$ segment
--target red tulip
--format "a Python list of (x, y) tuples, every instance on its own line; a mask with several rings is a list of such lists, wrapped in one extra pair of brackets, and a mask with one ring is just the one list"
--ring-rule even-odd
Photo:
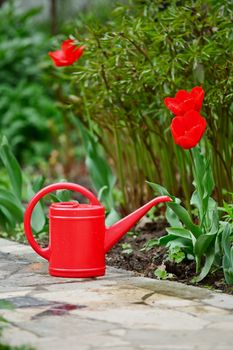
[(175, 96), (174, 98), (169, 97), (165, 98), (164, 102), (165, 104), (175, 115), (180, 116), (184, 115), (187, 111), (191, 110), (195, 110), (199, 112), (200, 112), (202, 105), (202, 104), (204, 97), (204, 90), (200, 87), (197, 86), (192, 89), (190, 93), (185, 90), (179, 90)]
[(67, 66), (71, 65), (81, 57), (83, 53), (84, 46), (78, 47), (74, 44), (74, 40), (70, 39), (68, 39), (63, 42), (60, 50), (48, 53), (51, 58), (56, 66), (58, 67)]
[(176, 144), (180, 146), (185, 149), (189, 149), (195, 147), (200, 140), (205, 131), (206, 127), (206, 120), (196, 111), (193, 110), (186, 112), (184, 116), (176, 116), (172, 121), (170, 128)]

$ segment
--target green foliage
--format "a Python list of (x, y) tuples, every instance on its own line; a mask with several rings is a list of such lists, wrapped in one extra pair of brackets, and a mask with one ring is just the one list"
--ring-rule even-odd
[(175, 246), (170, 248), (168, 252), (168, 259), (169, 261), (177, 263), (177, 264), (181, 262), (185, 259), (185, 254), (182, 250), (178, 245)]
[[(23, 181), (23, 174), (21, 169), (17, 161), (10, 148), (7, 140), (5, 136), (1, 139), (0, 150), (0, 158), (5, 167), (6, 174), (8, 175), (8, 184), (0, 185), (0, 207), (1, 227), (4, 231), (9, 232), (14, 231), (17, 225), (20, 225), (23, 221), (24, 207), (22, 203)], [(42, 208), (39, 203), (35, 209), (35, 213), (32, 218), (32, 227), (38, 231), (41, 230), (44, 225), (45, 221), (43, 212)], [(29, 200), (35, 193), (33, 189), (33, 186), (29, 180), (24, 176), (26, 184), (27, 185), (25, 189), (26, 200)]]
[(147, 241), (141, 250), (142, 251), (149, 251), (155, 247), (159, 245), (159, 240), (157, 239), (151, 239)]
[(232, 285), (233, 285), (233, 227), (228, 223), (223, 223), (223, 227), (221, 235), (221, 244), (223, 251), (223, 258), (222, 262), (224, 275), (226, 283)]
[(167, 272), (166, 270), (166, 266), (164, 265), (162, 265), (158, 267), (154, 272), (155, 277), (157, 277), (159, 279), (163, 280), (172, 279), (173, 277), (173, 275), (172, 274)]
[(124, 243), (120, 246), (122, 246), (122, 253), (125, 254), (130, 255), (133, 251), (132, 247), (130, 243)]
[(50, 44), (48, 38), (45, 34), (36, 27), (36, 17), (41, 9), (26, 10), (21, 10), (20, 5), (17, 1), (7, 1), (0, 8), (0, 79), (1, 83), (0, 88), (0, 127), (2, 131), (11, 141), (11, 146), (18, 159), (25, 160), (29, 163), (37, 163), (41, 156), (47, 156), (51, 150), (53, 133), (54, 133), (60, 120), (60, 114), (52, 98), (51, 93), (44, 83), (43, 78), (45, 64), (41, 63), (46, 59)]
[(170, 259), (182, 261), (186, 257), (189, 259), (195, 258), (197, 275), (193, 281), (198, 282), (207, 276), (214, 264), (219, 268), (221, 264), (219, 257), (223, 256), (223, 270), (226, 282), (229, 284), (233, 284), (232, 273), (233, 262), (232, 257), (232, 228), (230, 224), (225, 222), (221, 222), (219, 218), (217, 204), (211, 196), (214, 188), (214, 181), (209, 159), (202, 153), (200, 147), (196, 147), (191, 150), (191, 155), (193, 162), (194, 185), (195, 189), (190, 201), (190, 204), (195, 207), (195, 211), (196, 215), (194, 224), (193, 219), (183, 206), (181, 206), (180, 201), (169, 194), (166, 189), (157, 184), (149, 183), (153, 190), (162, 195), (169, 195), (174, 201), (167, 204), (166, 217), (171, 227), (167, 228), (168, 235), (164, 236), (159, 239), (159, 244), (164, 245), (168, 248)]
[(223, 218), (226, 221), (230, 222), (232, 225), (233, 227), (233, 197), (233, 193), (230, 193), (231, 197), (231, 201), (232, 201), (231, 203), (228, 203), (224, 201), (223, 203), (223, 207), (218, 208), (220, 211), (224, 213)]
[[(0, 141), (0, 158), (4, 165), (6, 180), (0, 183), (0, 226), (3, 231), (2, 236), (10, 236), (15, 239), (17, 238), (22, 239), (23, 232), (23, 227), (22, 227), (25, 208), (23, 203), (29, 201), (37, 191), (38, 191), (43, 187), (45, 179), (41, 176), (37, 177), (34, 181), (29, 180), (28, 176), (23, 172), (11, 149), (5, 136), (4, 135)], [(37, 236), (42, 238), (47, 230), (48, 220), (45, 213), (46, 205), (41, 201), (36, 206), (33, 212), (31, 223), (34, 231)], [(57, 191), (56, 193), (48, 197), (53, 201), (68, 201), (70, 198), (70, 191)]]
[[(105, 155), (101, 146), (97, 141), (95, 136), (84, 127), (80, 121), (77, 121), (79, 129), (81, 133), (84, 147), (86, 152), (85, 155), (85, 160), (86, 164), (92, 184), (94, 188), (98, 193), (98, 199), (103, 202), (107, 212), (106, 225), (109, 226), (114, 223), (118, 221), (120, 218), (115, 206), (114, 188), (116, 179), (111, 170), (105, 158)], [(119, 199), (117, 202), (119, 203)]]
[[(186, 1), (179, 3), (172, 1), (165, 5), (158, 1), (138, 1), (134, 0), (120, 6), (114, 10), (110, 21), (104, 25), (91, 25), (83, 40), (79, 38), (79, 42), (85, 42), (86, 48), (83, 59), (67, 70), (68, 74), (60, 77), (72, 82), (70, 102), (77, 117), (81, 119), (86, 126), (90, 128), (90, 120), (95, 126), (94, 131), (97, 141), (103, 145), (116, 172), (123, 195), (124, 205), (128, 211), (146, 201), (151, 195), (149, 190), (145, 185), (145, 180), (163, 183), (170, 193), (177, 195), (182, 191), (188, 209), (191, 187), (191, 168), (189, 158), (172, 141), (169, 129), (172, 114), (164, 108), (163, 97), (173, 96), (178, 89), (190, 89), (195, 85), (202, 84), (206, 92), (205, 105), (203, 113), (208, 123), (208, 152), (213, 154), (212, 160), (218, 198), (222, 199), (222, 189), (232, 190), (233, 167), (232, 152), (233, 125), (231, 122), (233, 110), (232, 99), (232, 37), (232, 12), (231, 1), (220, 1), (216, 2), (199, 0), (194, 2)], [(84, 25), (77, 23), (77, 32)], [(76, 99), (71, 97), (77, 95)], [(179, 177), (175, 176), (179, 172)]]
[[(193, 162), (194, 183), (195, 190), (192, 196), (190, 203), (196, 207), (197, 213), (198, 224), (194, 223), (192, 218), (186, 209), (180, 203), (180, 201), (173, 197), (173, 202), (167, 204), (166, 217), (171, 227), (167, 228), (168, 235), (160, 238), (159, 243), (166, 246), (170, 249), (178, 249), (182, 251), (187, 255), (195, 256), (196, 266), (196, 271), (198, 275), (195, 279), (196, 282), (201, 281), (209, 272), (219, 251), (218, 247), (216, 244), (217, 237), (220, 227), (217, 208), (217, 204), (211, 196), (214, 186), (213, 176), (210, 166), (210, 161), (204, 156), (199, 147), (195, 147), (191, 151)], [(159, 185), (150, 183), (151, 187), (157, 192), (163, 195), (169, 195), (166, 189)]]

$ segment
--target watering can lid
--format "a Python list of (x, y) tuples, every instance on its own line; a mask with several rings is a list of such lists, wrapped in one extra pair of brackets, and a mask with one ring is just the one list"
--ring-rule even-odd
[(86, 204), (82, 204), (72, 201), (74, 202), (61, 202), (53, 203), (50, 207), (50, 218), (51, 216), (62, 217), (87, 217), (100, 216), (104, 216), (105, 214), (105, 210), (103, 206), (101, 205)]

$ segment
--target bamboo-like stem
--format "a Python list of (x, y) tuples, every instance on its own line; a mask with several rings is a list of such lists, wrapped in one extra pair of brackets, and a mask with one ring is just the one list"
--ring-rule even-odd
[(123, 196), (123, 199), (125, 205), (126, 203), (126, 195), (125, 182), (123, 168), (123, 162), (121, 145), (121, 141), (119, 140), (119, 136), (116, 124), (114, 130), (114, 136), (116, 144), (116, 148), (118, 164), (117, 168), (119, 169), (118, 171), (119, 175), (120, 185)]

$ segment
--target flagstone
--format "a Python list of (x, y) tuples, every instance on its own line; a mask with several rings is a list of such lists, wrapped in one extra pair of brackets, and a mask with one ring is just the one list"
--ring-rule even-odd
[(39, 350), (55, 349), (60, 350), (94, 350), (100, 349), (123, 350), (226, 350), (232, 349), (233, 337), (233, 297), (229, 295), (191, 286), (187, 286), (176, 282), (154, 280), (140, 276), (136, 276), (131, 272), (108, 267), (106, 276), (100, 278), (78, 279), (70, 278), (66, 279), (51, 277), (48, 273), (48, 263), (33, 253), (30, 247), (5, 240), (0, 238), (0, 300), (11, 302), (15, 309), (0, 310), (0, 315), (6, 318), (8, 322), (3, 331), (3, 341), (13, 345), (29, 344)]

